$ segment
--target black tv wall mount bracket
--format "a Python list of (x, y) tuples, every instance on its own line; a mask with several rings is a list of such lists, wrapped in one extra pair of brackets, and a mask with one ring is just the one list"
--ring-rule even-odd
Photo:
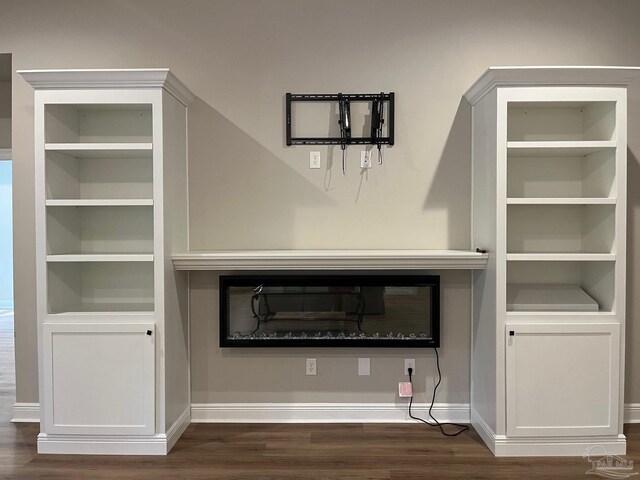
[[(343, 175), (345, 171), (345, 165), (346, 147), (351, 144), (362, 145), (377, 145), (379, 165), (383, 163), (382, 145), (394, 146), (394, 92), (386, 93), (382, 92), (377, 94), (298, 94), (286, 93), (286, 146), (297, 145), (340, 145), (342, 152), (342, 165)], [(292, 137), (292, 106), (293, 102), (338, 102), (340, 137)], [(366, 137), (356, 137), (352, 135), (350, 105), (354, 102), (363, 102), (370, 103), (371, 120), (370, 135)], [(385, 123), (387, 132), (385, 137), (384, 132)], [(385, 113), (385, 104), (389, 105)]]

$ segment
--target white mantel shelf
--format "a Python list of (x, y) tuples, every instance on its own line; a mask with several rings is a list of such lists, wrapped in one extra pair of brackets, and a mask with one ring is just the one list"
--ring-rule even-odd
[(296, 270), (300, 269), (313, 270), (363, 270), (368, 269), (401, 270), (440, 269), (485, 269), (489, 255), (463, 250), (268, 250), (250, 251), (208, 251), (174, 254), (172, 258), (175, 270)]

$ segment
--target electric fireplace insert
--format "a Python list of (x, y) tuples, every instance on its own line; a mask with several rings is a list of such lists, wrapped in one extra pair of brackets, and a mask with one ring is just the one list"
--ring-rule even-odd
[(424, 275), (372, 275), (233, 275), (220, 277), (220, 347), (306, 347), (311, 346), (334, 347), (439, 347), (440, 333), (440, 276)]

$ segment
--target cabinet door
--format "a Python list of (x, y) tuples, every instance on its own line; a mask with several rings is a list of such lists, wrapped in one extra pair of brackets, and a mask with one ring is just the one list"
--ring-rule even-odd
[(75, 323), (71, 324), (45, 323), (43, 327), (44, 379), (44, 432), (51, 434), (83, 434), (142, 435), (155, 433), (155, 365), (154, 350), (155, 336), (154, 325), (146, 323), (122, 324)]
[(619, 324), (564, 324), (520, 325), (508, 324), (506, 330), (507, 436), (556, 436), (609, 435), (618, 434), (619, 392)]

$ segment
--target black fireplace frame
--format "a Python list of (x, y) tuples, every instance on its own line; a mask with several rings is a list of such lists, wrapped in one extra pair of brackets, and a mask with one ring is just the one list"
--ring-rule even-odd
[[(220, 275), (219, 280), (219, 346), (224, 348), (233, 347), (247, 348), (252, 347), (291, 348), (304, 347), (379, 348), (436, 348), (440, 346), (440, 275), (391, 275), (376, 273), (358, 275), (326, 275), (322, 274), (286, 275), (262, 274), (238, 275)], [(229, 306), (227, 292), (230, 287), (255, 286), (258, 280), (261, 285), (296, 286), (303, 280), (305, 286), (353, 286), (363, 281), (362, 286), (426, 286), (431, 287), (431, 318), (426, 321), (431, 327), (431, 338), (400, 339), (383, 337), (363, 339), (311, 339), (237, 339), (229, 338), (228, 323)]]

